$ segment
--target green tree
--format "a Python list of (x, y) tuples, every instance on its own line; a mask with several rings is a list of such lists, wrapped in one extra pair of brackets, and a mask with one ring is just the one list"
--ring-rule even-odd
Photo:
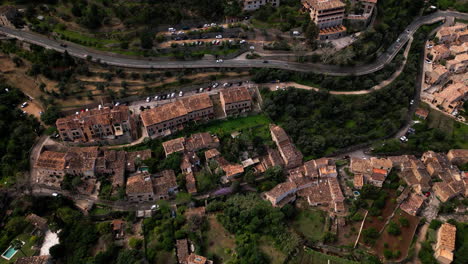
[(388, 233), (394, 236), (397, 236), (401, 234), (401, 230), (400, 228), (395, 222), (391, 221), (390, 222), (388, 225), (387, 230)]
[(314, 21), (311, 20), (307, 26), (306, 30), (305, 31), (305, 36), (309, 44), (313, 44), (315, 43), (317, 39), (319, 34), (319, 30), (317, 26)]
[(41, 116), (41, 120), (47, 125), (54, 125), (57, 119), (61, 117), (62, 115), (59, 108), (56, 106), (51, 106), (47, 108), (47, 109)]

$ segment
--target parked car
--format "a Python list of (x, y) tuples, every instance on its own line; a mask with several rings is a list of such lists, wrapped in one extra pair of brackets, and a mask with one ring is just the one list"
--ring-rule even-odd
[(159, 96), (157, 94), (154, 98), (155, 101), (159, 100)]
[(428, 64), (431, 64), (433, 62), (431, 60), (427, 59), (424, 61)]
[(184, 93), (182, 92), (184, 91), (180, 91), (179, 93), (179, 97), (182, 97)]
[(222, 59), (218, 59), (217, 58), (216, 63), (223, 63), (223, 60)]
[(413, 105), (414, 104), (414, 100), (411, 100), (410, 103), (410, 105)]
[(29, 105), (28, 104), (27, 102), (23, 102), (21, 106), (21, 108), (24, 108)]
[(151, 100), (151, 98), (149, 97), (148, 98), (147, 96), (146, 101), (148, 104)]
[(202, 93), (204, 89), (205, 88), (199, 88), (199, 93)]
[(115, 105), (115, 106), (119, 106), (120, 104), (120, 102), (116, 102)]
[(406, 136), (402, 136), (401, 138), (400, 136), (400, 140), (403, 144), (404, 143), (408, 142), (408, 138)]
[(214, 38), (218, 39), (222, 39), (224, 37), (221, 35), (216, 35), (216, 37)]

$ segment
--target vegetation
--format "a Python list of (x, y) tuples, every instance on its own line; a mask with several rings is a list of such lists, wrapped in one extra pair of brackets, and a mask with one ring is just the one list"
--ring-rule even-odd
[(300, 238), (294, 233), (292, 233), (285, 228), (283, 222), (286, 219), (284, 214), (279, 208), (274, 208), (267, 202), (260, 199), (255, 195), (236, 195), (229, 198), (225, 203), (223, 212), (217, 215), (218, 221), (230, 232), (236, 235), (236, 250), (239, 263), (269, 263), (265, 254), (258, 249), (258, 239), (262, 236), (270, 237), (274, 242), (275, 246), (287, 255), (299, 246)]
[(426, 104), (420, 105), (430, 111), (428, 118), (425, 120), (418, 120), (419, 123), (412, 126), (416, 131), (416, 133), (408, 136), (409, 141), (404, 144), (399, 141), (394, 139), (376, 143), (374, 148), (374, 152), (380, 154), (416, 153), (421, 153), (430, 150), (438, 152), (446, 152), (451, 149), (468, 148), (468, 125), (458, 122), (442, 113), (436, 110), (431, 108)]
[(350, 46), (338, 52), (330, 62), (349, 65), (353, 65), (357, 63), (368, 63), (374, 61), (377, 57), (378, 53), (387, 49), (397, 38), (399, 34), (403, 32), (407, 25), (411, 23), (419, 13), (424, 4), (422, 1), (402, 0), (389, 0), (385, 1), (379, 2), (377, 6), (377, 22), (371, 30), (365, 31), (359, 39)]
[(21, 172), (29, 169), (29, 151), (33, 145), (38, 134), (42, 132), (42, 128), (37, 120), (32, 116), (23, 113), (18, 107), (23, 102), (28, 99), (19, 90), (5, 84), (0, 81), (0, 124), (1, 128), (0, 137), (0, 156), (1, 160), (0, 165), (0, 186), (5, 185), (10, 185), (15, 182), (18, 178), (22, 178)]

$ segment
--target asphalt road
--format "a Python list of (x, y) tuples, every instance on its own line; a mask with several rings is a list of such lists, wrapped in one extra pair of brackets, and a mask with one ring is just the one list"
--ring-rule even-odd
[(89, 54), (93, 61), (98, 61), (110, 65), (130, 68), (165, 69), (206, 68), (274, 68), (307, 72), (313, 72), (337, 76), (354, 75), (365, 75), (382, 69), (387, 63), (391, 62), (399, 51), (420, 26), (444, 20), (447, 17), (454, 17), (468, 20), (468, 14), (451, 11), (438, 11), (429, 15), (420, 17), (411, 23), (400, 36), (398, 41), (394, 42), (385, 53), (382, 54), (375, 62), (366, 65), (351, 67), (343, 67), (335, 65), (328, 65), (312, 63), (301, 63), (270, 60), (266, 63), (262, 60), (226, 60), (222, 63), (217, 63), (213, 61), (204, 60), (190, 61), (152, 61), (148, 59), (140, 58), (131, 58), (123, 55), (94, 50), (75, 44), (70, 44), (65, 48), (61, 46), (59, 41), (47, 37), (36, 33), (1, 27), (0, 32), (5, 35), (23, 41), (41, 46), (61, 52), (67, 50), (70, 55), (80, 58), (86, 58)]

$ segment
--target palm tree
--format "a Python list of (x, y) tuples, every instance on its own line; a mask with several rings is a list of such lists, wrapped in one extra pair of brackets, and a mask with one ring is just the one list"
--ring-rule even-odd
[(11, 242), (11, 248), (12, 246), (15, 250), (19, 250), (25, 257), (27, 255), (22, 251), (23, 243), (23, 242), (18, 239), (16, 239)]

